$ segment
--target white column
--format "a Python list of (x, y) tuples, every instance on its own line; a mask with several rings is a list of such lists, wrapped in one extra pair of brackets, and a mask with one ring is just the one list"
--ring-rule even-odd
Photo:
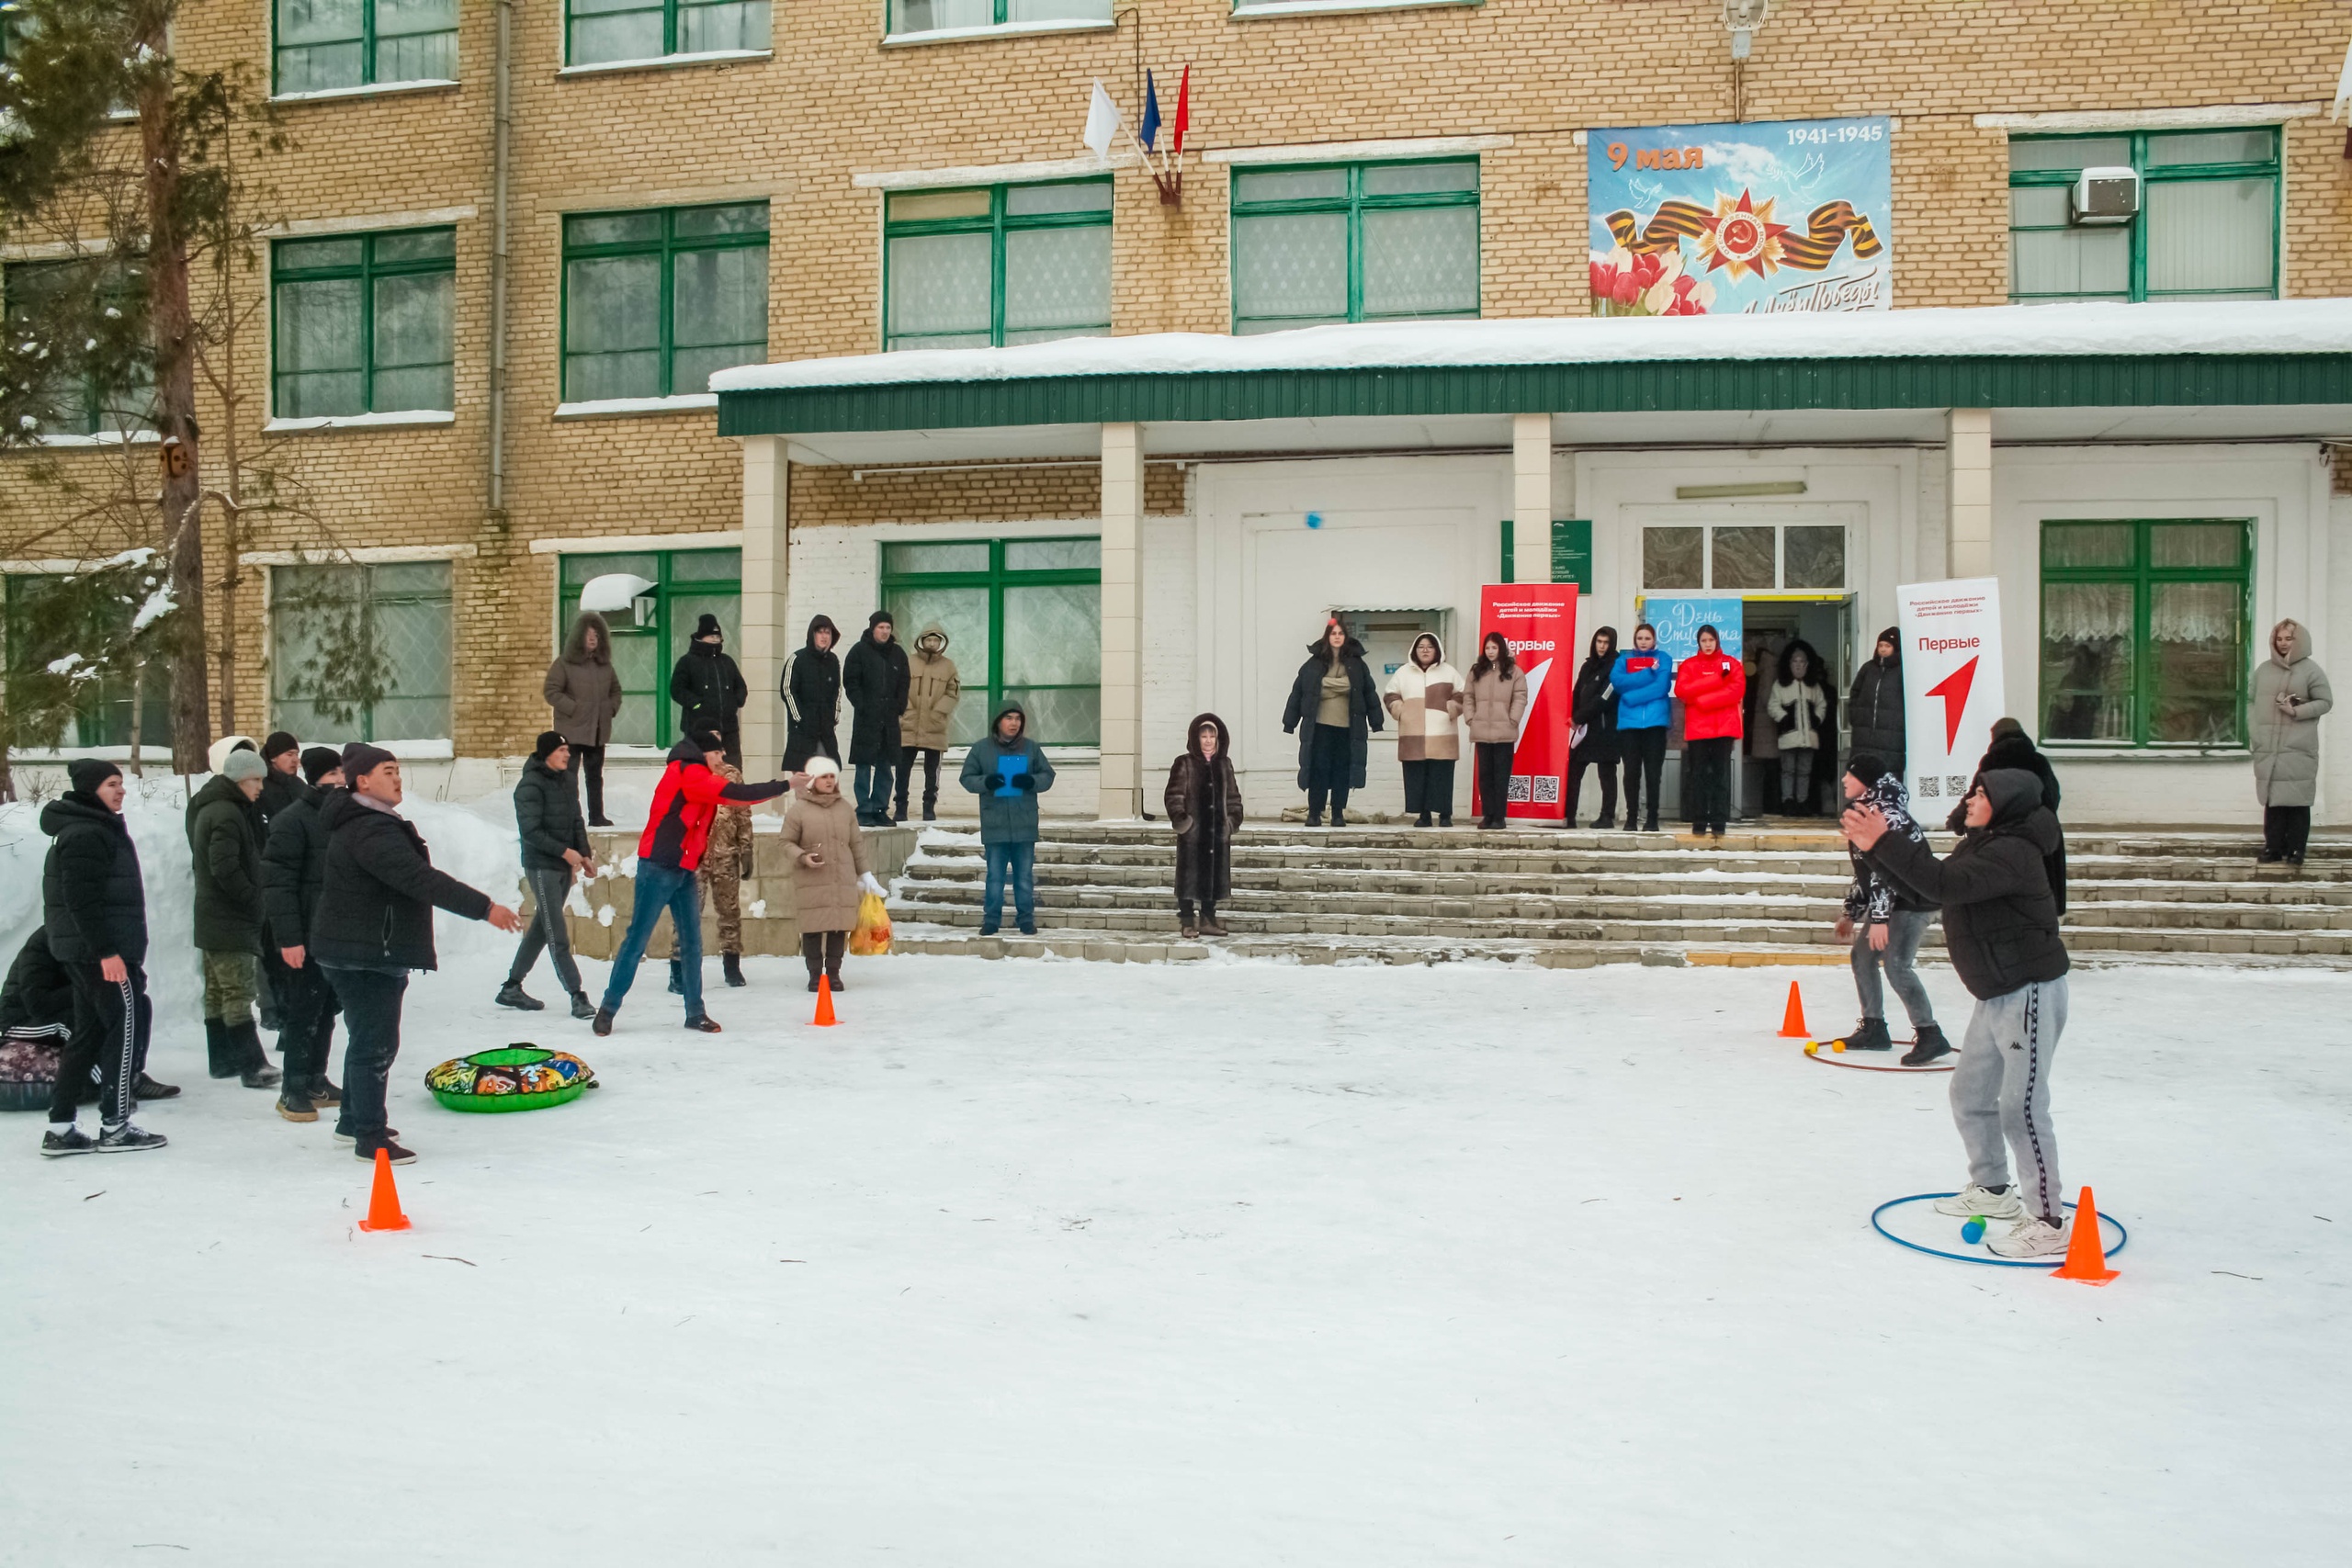
[(1521, 582), (1547, 582), (1551, 581), (1551, 525), (1553, 519), (1552, 418), (1549, 413), (1521, 413), (1513, 415), (1513, 531), (1515, 579)]
[(1099, 816), (1103, 820), (1137, 819), (1141, 810), (1141, 525), (1144, 508), (1144, 468), (1141, 429), (1136, 423), (1105, 423), (1102, 428), (1102, 580), (1101, 601), (1102, 630), (1100, 790)]
[(788, 626), (788, 463), (786, 441), (777, 436), (751, 436), (743, 439), (741, 619), (741, 665), (750, 692), (741, 724), (746, 777), (760, 781), (773, 776), (781, 758), (786, 725), (778, 688), (783, 660), (796, 645)]
[(1992, 467), (1991, 411), (1956, 408), (1948, 412), (1947, 570), (1956, 580), (1995, 576), (1992, 544)]

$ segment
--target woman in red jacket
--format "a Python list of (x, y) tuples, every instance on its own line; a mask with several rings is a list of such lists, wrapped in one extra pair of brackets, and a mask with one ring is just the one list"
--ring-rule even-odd
[(1697, 630), (1697, 652), (1676, 667), (1674, 693), (1684, 707), (1684, 791), (1693, 831), (1723, 838), (1728, 816), (1731, 770), (1743, 728), (1747, 672), (1740, 660), (1723, 653), (1718, 632), (1713, 626), (1702, 626)]

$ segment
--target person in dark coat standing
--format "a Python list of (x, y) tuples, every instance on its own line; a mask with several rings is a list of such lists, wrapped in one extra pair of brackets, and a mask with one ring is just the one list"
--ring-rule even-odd
[[(2056, 817), (2042, 803), (2039, 778), (2025, 769), (1992, 769), (1964, 797), (1965, 834), (1951, 854), (1939, 861), (1920, 840), (1892, 830), (1883, 814), (1866, 805), (1848, 811), (1840, 822), (1849, 841), (1896, 885), (1942, 910), (1949, 960), (1976, 1001), (1951, 1086), (1951, 1103), (1971, 1169), (1963, 1190), (1934, 1205), (1947, 1216), (2015, 1220), (2007, 1235), (1987, 1239), (1987, 1249), (2004, 1258), (2029, 1258), (2058, 1254), (2067, 1244), (2064, 1193), (2049, 1105), (2053, 1053), (2067, 1020), (2069, 962), (2043, 861), (2064, 848)], [(2010, 1184), (2010, 1156), (2014, 1156), (2018, 1181)]]
[(604, 812), (603, 762), (623, 700), (622, 681), (611, 662), (611, 633), (603, 615), (585, 610), (575, 619), (560, 655), (550, 665), (543, 682), (543, 695), (555, 717), (554, 727), (569, 747), (576, 775), (585, 785), (588, 824), (593, 827), (611, 826)]
[(311, 793), (280, 813), (272, 824), (262, 854), (261, 876), (267, 940), (285, 976), (279, 997), (283, 1021), (278, 1041), (286, 1066), (277, 1112), (289, 1122), (315, 1122), (319, 1106), (339, 1106), (342, 1093), (327, 1076), (334, 1019), (340, 1009), (331, 987), (308, 953), (309, 931), (323, 884), (327, 841), (319, 813), (324, 791), (344, 787), (340, 752), (316, 746), (300, 753), (301, 769)]
[(910, 671), (904, 649), (894, 641), (894, 626), (888, 611), (877, 610), (869, 616), (866, 630), (844, 662), (842, 685), (854, 710), (849, 760), (854, 770), (856, 818), (861, 827), (889, 827), (895, 773), (901, 753), (901, 718), (910, 691)]
[(779, 693), (786, 707), (788, 725), (781, 772), (787, 776), (800, 773), (808, 759), (820, 754), (839, 763), (842, 758), (837, 737), (842, 672), (840, 656), (834, 651), (840, 633), (829, 617), (820, 614), (810, 618), (803, 647), (791, 654), (779, 679)]
[(1900, 627), (1889, 626), (1879, 635), (1872, 657), (1857, 671), (1849, 693), (1848, 714), (1853, 753), (1875, 756), (1897, 779), (1905, 778), (1907, 746)]
[[(125, 789), (119, 768), (103, 760), (85, 758), (68, 763), (69, 793), (42, 807), (39, 825), (53, 840), (44, 864), (41, 893), (44, 926), (55, 958), (64, 966), (74, 995), (74, 1024), (53, 1091), (40, 1153), (52, 1157), (94, 1152), (138, 1152), (164, 1147), (167, 1140), (131, 1124), (132, 1089), (153, 1021), (142, 968), (148, 942), (143, 882), (136, 849), (120, 812)], [(100, 1087), (101, 1136), (91, 1140), (75, 1126), (82, 1088), (95, 1079)]]
[(571, 946), (563, 910), (576, 875), (595, 876), (595, 865), (576, 784), (576, 769), (570, 746), (560, 732), (551, 730), (540, 735), (513, 796), (524, 874), (534, 903), (534, 918), (526, 929), (504, 983), (494, 998), (498, 1005), (532, 1012), (545, 1006), (522, 989), (542, 951), (548, 953), (575, 1019), (591, 1020), (595, 1010), (586, 995)]
[(1162, 802), (1177, 840), (1175, 887), (1181, 928), (1184, 937), (1227, 935), (1227, 929), (1216, 919), (1216, 904), (1231, 893), (1231, 843), (1243, 823), (1243, 802), (1230, 752), (1229, 730), (1215, 713), (1204, 713), (1192, 721), (1186, 750), (1173, 761)]
[(516, 912), (434, 867), (423, 835), (397, 809), (404, 796), (400, 764), (390, 752), (356, 741), (345, 749), (342, 766), (350, 788), (327, 792), (319, 812), (328, 840), (323, 883), (311, 926), (308, 956), (321, 964), (343, 1008), (346, 1022), (345, 1088), (335, 1134), (352, 1139), (357, 1158), (371, 1162), (379, 1148), (397, 1165), (413, 1161), (386, 1121), (389, 1075), (399, 1050), (402, 1001), (411, 971), (436, 968), (432, 911), (436, 907), (512, 933), (522, 926)]
[(670, 682), (671, 698), (680, 708), (679, 734), (689, 737), (714, 730), (722, 737), (727, 758), (741, 766), (740, 714), (748, 700), (748, 687), (735, 661), (723, 650), (724, 634), (715, 615), (707, 613), (701, 615), (688, 649), (676, 663)]
[(1600, 812), (1592, 826), (1605, 829), (1614, 826), (1617, 788), (1619, 694), (1613, 683), (1618, 637), (1613, 626), (1599, 627), (1589, 641), (1588, 657), (1578, 672), (1572, 696), (1570, 762), (1565, 800), (1568, 827), (1574, 829), (1586, 769), (1597, 769), (1601, 796)]
[(309, 788), (300, 776), (300, 742), (292, 733), (281, 730), (271, 733), (264, 741), (259, 752), (267, 769), (257, 802), (265, 840), (269, 827), (280, 811), (309, 795)]
[(1368, 734), (1384, 728), (1383, 706), (1361, 643), (1348, 634), (1338, 618), (1328, 619), (1323, 635), (1308, 646), (1306, 658), (1295, 676), (1283, 715), (1283, 732), (1299, 734), (1298, 784), (1308, 795), (1307, 827), (1321, 827), (1326, 800), (1329, 801), (1332, 827), (1345, 827), (1344, 808), (1351, 790), (1365, 787), (1368, 761)]
[(238, 750), (225, 756), (221, 769), (193, 796), (187, 810), (186, 829), (193, 862), (194, 904), (193, 937), (201, 955), (204, 1020), (209, 1076), (217, 1079), (235, 1077), (250, 1089), (274, 1088), (281, 1079), (261, 1043), (254, 1014), (257, 995), (263, 919), (260, 880), (261, 823), (257, 804), (267, 769), (257, 752)]
[(1018, 929), (1025, 935), (1035, 935), (1035, 854), (1039, 835), (1039, 795), (1053, 788), (1057, 773), (1043, 747), (1025, 733), (1026, 713), (1018, 702), (1008, 701), (998, 708), (988, 734), (969, 748), (958, 778), (962, 788), (978, 796), (978, 810), (985, 869), (981, 936), (992, 936), (1000, 930), (1007, 884), (1011, 885)]
[[(2056, 818), (2060, 808), (2061, 789), (2051, 761), (2029, 739), (2019, 720), (2007, 716), (1996, 719), (1991, 728), (1989, 746), (1970, 784), (1972, 793), (1990, 770), (2015, 769), (2033, 773), (2041, 787), (2040, 803)], [(2065, 853), (2063, 841), (2045, 858), (2045, 869), (2058, 912), (2064, 915), (2067, 908)], [(1968, 806), (1964, 796), (1947, 817), (1947, 830), (1958, 835), (1966, 831)]]

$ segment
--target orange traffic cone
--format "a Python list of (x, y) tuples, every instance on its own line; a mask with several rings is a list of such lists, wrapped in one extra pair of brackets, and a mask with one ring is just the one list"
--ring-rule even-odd
[(837, 1023), (833, 1007), (829, 976), (820, 976), (817, 1004), (812, 1022), (814, 1026), (831, 1027)]
[(2053, 1278), (2102, 1286), (2118, 1277), (2118, 1271), (2107, 1268), (2098, 1215), (2091, 1188), (2083, 1187), (2072, 1224), (2065, 1261), (2055, 1272)]
[(1809, 1032), (1804, 1020), (1798, 983), (1792, 980), (1782, 1024), (1779, 1032), (1781, 1037), (1804, 1039), (1809, 1037)]
[(375, 1156), (373, 1180), (368, 1215), (358, 1223), (361, 1229), (371, 1231), (398, 1231), (411, 1228), (411, 1222), (401, 1208), (388, 1151), (379, 1147)]

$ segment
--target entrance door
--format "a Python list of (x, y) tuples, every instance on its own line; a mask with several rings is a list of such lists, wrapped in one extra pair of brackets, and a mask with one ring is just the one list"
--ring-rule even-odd
[[(1834, 596), (1760, 594), (1744, 596), (1744, 653), (1750, 672), (1743, 760), (1735, 786), (1735, 810), (1745, 818), (1766, 816), (1835, 817), (1837, 771), (1846, 754), (1844, 700), (1854, 672), (1853, 594)], [(1825, 743), (1814, 750), (1797, 799), (1782, 798), (1783, 768), (1776, 727), (1765, 706), (1787, 650), (1800, 640), (1813, 652), (1813, 665), (1829, 704), (1822, 732)]]

